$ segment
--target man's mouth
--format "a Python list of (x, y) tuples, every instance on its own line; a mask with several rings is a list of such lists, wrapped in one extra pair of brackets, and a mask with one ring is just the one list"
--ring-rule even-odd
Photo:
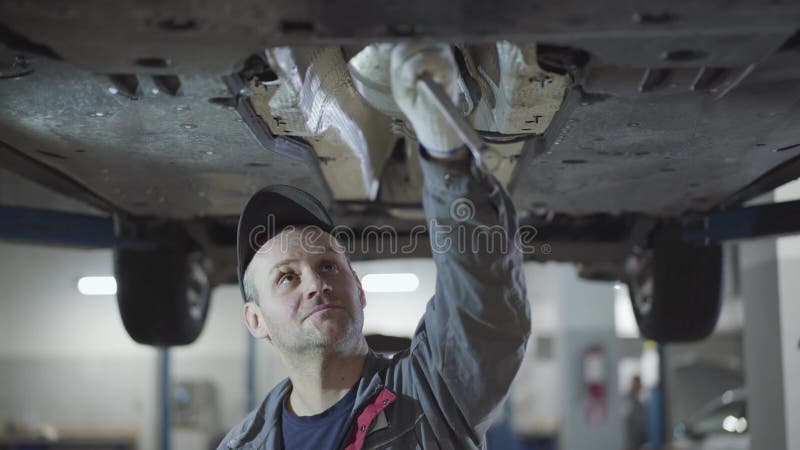
[(306, 318), (310, 317), (315, 314), (321, 312), (332, 309), (343, 309), (342, 307), (334, 304), (323, 304), (316, 307), (306, 316)]

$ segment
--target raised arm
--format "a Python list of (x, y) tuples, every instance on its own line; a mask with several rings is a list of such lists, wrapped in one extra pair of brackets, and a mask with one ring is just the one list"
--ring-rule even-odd
[(515, 209), (506, 191), (495, 178), (481, 169), (464, 149), (462, 141), (451, 131), (439, 112), (421, 93), (415, 92), (413, 77), (425, 72), (433, 76), (455, 98), (456, 67), (448, 47), (424, 48), (401, 47), (394, 51), (392, 65), (394, 97), (416, 131), (423, 146), (422, 166), (424, 175), (423, 201), (437, 274), (436, 291), (428, 306), (412, 347), (412, 360), (423, 367), (433, 393), (451, 423), (465, 421), (480, 434), (487, 430), (490, 413), (506, 395), (523, 357), (530, 330), (530, 310), (526, 295), (521, 252), (516, 240), (518, 227)]

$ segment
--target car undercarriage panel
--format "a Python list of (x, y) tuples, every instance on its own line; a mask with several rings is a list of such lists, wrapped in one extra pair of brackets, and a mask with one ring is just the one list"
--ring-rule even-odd
[(798, 157), (800, 151), (800, 52), (782, 52), (773, 55), (753, 70), (739, 85), (723, 96), (718, 98), (738, 72), (722, 73), (714, 86), (691, 90), (692, 84), (698, 77), (698, 69), (664, 70), (659, 85), (639, 89), (646, 72), (611, 68), (588, 69), (583, 84), (568, 94), (559, 123), (550, 128), (540, 144), (526, 152), (513, 187), (514, 198), (521, 208), (551, 210), (578, 215), (600, 212), (642, 212), (654, 215), (676, 216), (691, 211), (705, 211), (716, 206), (770, 169)]
[[(98, 1), (0, 1), (0, 138), (5, 152), (16, 152), (62, 172), (120, 210), (134, 215), (185, 219), (200, 216), (235, 216), (249, 195), (264, 184), (286, 183), (308, 190), (343, 215), (364, 210), (347, 204), (384, 204), (387, 216), (419, 218), (407, 204), (417, 202), (421, 178), (414, 168), (410, 136), (397, 131), (397, 119), (380, 111), (349, 77), (345, 62), (370, 43), (414, 39), (452, 41), (460, 53), (466, 109), (477, 128), (502, 143), (494, 147), (499, 177), (509, 188), (522, 215), (632, 213), (672, 217), (716, 207), (767, 172), (800, 156), (800, 6), (751, 0), (721, 5), (709, 2), (509, 2), (406, 2), (401, 6), (379, 2), (247, 1), (219, 4), (193, 0), (115, 4)], [(517, 53), (530, 56), (524, 78), (534, 86), (550, 78), (557, 89), (535, 98), (553, 102), (539, 128), (533, 115), (530, 130), (514, 111), (532, 112), (519, 99), (527, 92), (500, 71), (492, 56)], [(340, 80), (313, 77), (302, 50), (316, 47)], [(316, 80), (324, 107), (301, 110), (304, 80)], [(255, 55), (272, 66), (274, 78), (243, 75)], [(353, 122), (348, 127), (330, 121), (343, 115)]]
[(325, 1), (315, 0), (236, 0), (222, 4), (200, 0), (172, 0), (165, 2), (138, 0), (118, 4), (99, 0), (65, 2), (58, 0), (1, 0), (0, 31), (6, 41), (55, 54), (86, 70), (104, 73), (201, 73), (223, 75), (238, 71), (247, 57), (269, 47), (288, 45), (349, 45), (411, 38), (435, 41), (482, 43), (506, 40), (521, 42), (541, 42), (568, 47), (583, 48), (607, 65), (635, 68), (693, 66), (700, 60), (710, 67), (734, 67), (752, 64), (779, 47), (798, 29), (800, 10), (795, 3), (770, 0), (707, 1), (675, 0), (636, 1), (614, 0), (599, 2), (567, 0), (557, 2), (501, 0), (486, 2), (471, 0), (442, 1), (410, 0), (400, 3), (364, 0)]
[(25, 78), (0, 80), (0, 139), (10, 146), (70, 176), (122, 210), (134, 215), (181, 218), (216, 215), (237, 215), (247, 197), (265, 184), (280, 183), (301, 186), (324, 200), (330, 196), (316, 165), (285, 157), (266, 149), (255, 139), (236, 110), (228, 105), (211, 102), (215, 98), (230, 98), (230, 92), (220, 77), (196, 76), (180, 77), (181, 95), (171, 95), (154, 82), (151, 77), (138, 77), (137, 94), (129, 96), (109, 93), (109, 89), (119, 89), (109, 77), (85, 72), (58, 61), (45, 60), (35, 62), (36, 72)]

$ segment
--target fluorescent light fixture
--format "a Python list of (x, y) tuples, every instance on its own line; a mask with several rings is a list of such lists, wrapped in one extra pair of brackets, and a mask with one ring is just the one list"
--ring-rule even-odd
[(416, 290), (419, 285), (419, 280), (417, 276), (411, 273), (386, 273), (382, 274), (368, 274), (363, 277), (362, 281), (362, 285), (365, 291), (376, 293), (387, 293), (412, 292)]
[(117, 284), (115, 278), (112, 276), (87, 276), (79, 279), (77, 284), (79, 292), (84, 295), (115, 295), (117, 291)]
[(736, 432), (739, 422), (739, 418), (731, 415), (727, 415), (723, 421), (722, 426), (724, 430), (732, 433)]
[(615, 303), (614, 306), (615, 328), (617, 337), (624, 338), (635, 338), (639, 337), (639, 332), (628, 290), (623, 288), (614, 290)]
[(746, 419), (747, 418), (742, 417), (738, 419), (736, 427), (736, 432), (739, 433), (744, 433), (748, 428), (748, 423)]

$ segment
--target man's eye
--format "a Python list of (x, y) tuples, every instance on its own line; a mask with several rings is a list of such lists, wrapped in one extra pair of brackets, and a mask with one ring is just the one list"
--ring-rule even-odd
[(284, 283), (291, 282), (295, 280), (296, 275), (292, 273), (286, 273), (279, 278), (278, 283), (279, 285)]
[(333, 263), (323, 263), (321, 266), (321, 270), (327, 272), (333, 271), (337, 269), (337, 266)]

